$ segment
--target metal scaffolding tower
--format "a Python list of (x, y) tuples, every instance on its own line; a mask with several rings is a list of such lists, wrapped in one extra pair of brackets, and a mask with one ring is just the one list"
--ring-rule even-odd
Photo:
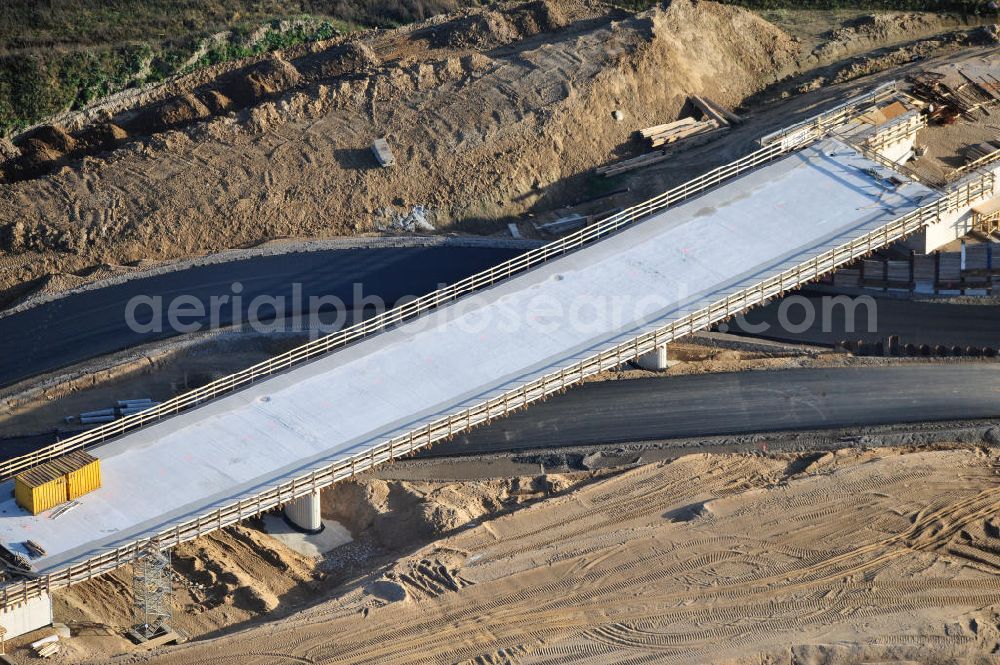
[(161, 551), (156, 541), (150, 541), (134, 564), (133, 590), (134, 594), (134, 623), (133, 634), (144, 640), (150, 639), (162, 630), (169, 630), (167, 624), (171, 618), (172, 592), (171, 565), (169, 550), (165, 552)]

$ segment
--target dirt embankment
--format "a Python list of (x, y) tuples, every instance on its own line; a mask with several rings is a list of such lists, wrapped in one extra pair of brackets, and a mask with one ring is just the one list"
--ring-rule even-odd
[(852, 16), (833, 28), (816, 33), (815, 17), (803, 17), (813, 13), (799, 11), (794, 18), (780, 22), (789, 28), (802, 48), (796, 67), (796, 73), (747, 102), (751, 105), (762, 104), (901, 67), (914, 62), (941, 55), (966, 47), (994, 46), (997, 42), (997, 26), (990, 23), (990, 17), (972, 17), (941, 13), (919, 12), (882, 12)]
[(850, 20), (843, 26), (829, 31), (825, 36), (825, 41), (810, 52), (805, 63), (828, 64), (838, 59), (890, 45), (914, 40), (959, 27), (968, 27), (968, 21), (959, 16), (926, 12), (886, 12), (866, 15)]
[[(317, 599), (322, 577), (314, 561), (300, 555), (254, 527), (243, 525), (229, 528), (175, 548), (171, 553), (174, 595), (171, 624), (194, 637), (248, 621), (279, 608), (286, 610)], [(78, 638), (67, 642), (64, 649), (72, 660), (85, 662), (96, 652), (108, 654), (132, 650), (123, 633), (134, 624), (133, 570), (130, 565), (109, 574), (54, 594), (53, 610), (56, 621), (67, 624)]]
[[(2, 163), (8, 182), (0, 189), (0, 290), (51, 272), (77, 271), (97, 263), (116, 264), (254, 244), (276, 236), (331, 236), (376, 231), (386, 219), (417, 204), (427, 205), (438, 228), (486, 232), (503, 228), (503, 218), (558, 206), (587, 187), (583, 172), (606, 160), (640, 127), (676, 117), (688, 94), (697, 92), (732, 106), (771, 82), (793, 62), (797, 48), (784, 33), (744, 9), (685, 0), (634, 17), (570, 1), (540, 1), (478, 9), (292, 57), (275, 57), (249, 67), (227, 71), (149, 107), (131, 108), (71, 132), (52, 127), (19, 141), (22, 154)], [(368, 147), (378, 136), (388, 136), (398, 166), (379, 170)], [(621, 109), (628, 121), (615, 123), (610, 113)]]
[(460, 528), (485, 516), (512, 509), (527, 502), (561, 492), (589, 474), (577, 474), (569, 477), (548, 474), (535, 477), (498, 478), (462, 485), (446, 483), (419, 483), (373, 479), (338, 483), (323, 494), (323, 514), (343, 523), (353, 534), (362, 534), (384, 550), (396, 550)]
[[(423, 662), (490, 663), (619, 662), (738, 663), (974, 662), (1000, 647), (1000, 532), (994, 513), (998, 496), (996, 451), (968, 448), (918, 451), (907, 449), (854, 450), (798, 455), (690, 455), (668, 463), (640, 465), (519, 510), (492, 516), (414, 549), (334, 590), (329, 601), (283, 619), (150, 655), (129, 655), (113, 661), (206, 664), (226, 659), (254, 665), (277, 662), (400, 663)], [(449, 491), (475, 507), (491, 482), (450, 483)], [(392, 504), (382, 485), (374, 485), (355, 506)], [(424, 483), (413, 490), (428, 497), (441, 496), (440, 483)], [(404, 509), (396, 513), (402, 530), (414, 515)], [(94, 648), (89, 662), (99, 662), (101, 652)]]
[[(606, 472), (578, 472), (464, 481), (410, 481), (367, 478), (337, 484), (322, 493), (323, 518), (336, 519), (349, 528), (355, 540), (318, 559), (303, 556), (263, 532), (260, 520), (228, 528), (180, 546), (172, 551), (174, 595), (171, 624), (196, 638), (260, 619), (273, 620), (323, 601), (343, 586), (373, 570), (384, 570), (384, 582), (366, 587), (366, 607), (379, 608), (399, 592), (406, 597), (432, 597), (464, 586), (463, 581), (449, 572), (454, 563), (446, 553), (413, 561), (396, 561), (437, 538), (563, 492)], [(88, 662), (98, 654), (108, 655), (133, 650), (122, 634), (134, 623), (133, 569), (129, 565), (107, 575), (54, 594), (54, 618), (70, 627), (75, 637), (63, 646), (71, 662)]]
[[(42, 126), (0, 150), (0, 304), (11, 302), (36, 287), (55, 288), (89, 279), (89, 271), (121, 272), (130, 264), (253, 245), (278, 237), (316, 237), (383, 233), (390, 222), (422, 204), (431, 223), (445, 231), (506, 232), (505, 221), (528, 214), (540, 219), (557, 217), (565, 204), (596, 200), (578, 210), (597, 215), (632, 203), (706, 166), (702, 152), (613, 183), (592, 176), (591, 168), (634, 152), (633, 131), (677, 117), (691, 92), (732, 107), (744, 104), (774, 114), (766, 102), (863, 76), (963, 46), (996, 43), (995, 29), (966, 27), (955, 16), (889, 12), (857, 17), (804, 43), (742, 8), (682, 0), (635, 16), (578, 0), (536, 0), (473, 9), (402, 28), (303, 46), (254, 62), (231, 63), (177, 79), (161, 87), (103, 104), (67, 119), (67, 126)], [(712, 145), (714, 158), (745, 151), (753, 118), (746, 130)], [(398, 165), (380, 170), (369, 148), (373, 139), (387, 137)]]

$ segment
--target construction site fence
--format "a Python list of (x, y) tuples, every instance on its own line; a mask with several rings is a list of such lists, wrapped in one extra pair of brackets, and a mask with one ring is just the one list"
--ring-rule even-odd
[(877, 104), (896, 95), (898, 91), (897, 81), (893, 80), (876, 87), (868, 92), (850, 99), (822, 113), (813, 116), (801, 122), (783, 128), (760, 138), (758, 142), (762, 147), (782, 142), (803, 132), (815, 132), (824, 133), (829, 129), (845, 122), (859, 114), (859, 109)]
[(880, 127), (876, 133), (865, 140), (865, 144), (873, 150), (879, 150), (909, 138), (915, 134), (921, 129), (927, 126), (926, 118), (918, 113), (913, 112), (903, 115)]
[(925, 173), (919, 173), (909, 165), (900, 161), (896, 161), (884, 156), (874, 147), (867, 142), (853, 143), (849, 137), (841, 136), (836, 132), (831, 133), (853, 146), (864, 156), (871, 161), (891, 169), (915, 181), (942, 192), (947, 191), (948, 186), (946, 181), (942, 178), (933, 177)]
[(949, 182), (958, 180), (970, 173), (979, 170), (981, 171), (991, 167), (996, 166), (995, 162), (1000, 162), (1000, 148), (994, 151), (980, 157), (959, 167), (947, 175), (947, 179)]
[(41, 594), (87, 580), (112, 570), (136, 558), (151, 544), (160, 548), (172, 547), (278, 507), (385, 462), (405, 455), (497, 418), (579, 383), (591, 376), (615, 367), (686, 335), (702, 330), (820, 277), (913, 233), (955, 211), (969, 206), (994, 191), (995, 177), (989, 174), (899, 218), (873, 231), (738, 292), (731, 294), (664, 326), (645, 333), (465, 409), (373, 446), (367, 451), (332, 462), (253, 496), (220, 507), (192, 520), (169, 527), (150, 538), (144, 538), (38, 578), (14, 583), (3, 587), (0, 602), (3, 608), (13, 607)]

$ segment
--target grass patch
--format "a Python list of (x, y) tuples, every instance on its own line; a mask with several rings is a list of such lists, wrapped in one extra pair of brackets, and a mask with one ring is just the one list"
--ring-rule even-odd
[(0, 136), (6, 136), (59, 113), (80, 108), (94, 100), (118, 91), (165, 79), (171, 75), (250, 56), (254, 56), (370, 26), (391, 27), (457, 8), (459, 3), (478, 4), (477, 0), (246, 0), (4, 0), (0, 18)]
[[(124, 89), (162, 80), (170, 75), (331, 37), (336, 32), (371, 26), (393, 27), (464, 6), (481, 4), (480, 0), (4, 0), (0, 18), (0, 136), (9, 135), (63, 111), (81, 108), (96, 99)], [(987, 3), (980, 0), (720, 0), (756, 10), (860, 8), (865, 9), (956, 11), (968, 14), (989, 14)], [(631, 10), (645, 10), (657, 4), (654, 0), (612, 0), (616, 5)]]
[(263, 26), (238, 25), (226, 32), (184, 44), (164, 44), (156, 47), (144, 41), (115, 47), (91, 47), (59, 48), (48, 51), (29, 49), (0, 56), (0, 134), (7, 135), (63, 111), (79, 109), (95, 100), (121, 90), (159, 81), (173, 74), (184, 73), (203, 67), (284, 49), (306, 42), (328, 39), (339, 33), (354, 31), (358, 26), (340, 20), (300, 17), (289, 21), (273, 21)]
[[(722, 3), (741, 6), (753, 10), (826, 10), (849, 9), (909, 11), (954, 12), (970, 15), (997, 15), (997, 10), (989, 10), (988, 3), (982, 0), (715, 0)], [(660, 3), (655, 0), (611, 0), (614, 5), (633, 11), (646, 10)]]

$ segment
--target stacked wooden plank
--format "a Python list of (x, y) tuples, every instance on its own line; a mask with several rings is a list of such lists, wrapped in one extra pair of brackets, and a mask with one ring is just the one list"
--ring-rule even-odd
[(742, 122), (742, 118), (729, 110), (706, 97), (702, 97), (694, 95), (689, 99), (704, 115), (707, 118), (714, 119), (722, 125), (731, 124), (738, 124)]
[(657, 147), (674, 143), (701, 134), (724, 128), (742, 121), (739, 117), (720, 106), (709, 100), (695, 95), (690, 98), (691, 104), (701, 112), (703, 118), (699, 120), (688, 117), (669, 123), (658, 125), (641, 130), (640, 133), (643, 138), (649, 140), (652, 147)]
[(687, 117), (668, 123), (657, 125), (640, 130), (639, 135), (649, 142), (650, 146), (659, 150), (597, 168), (596, 173), (609, 177), (667, 160), (679, 151), (706, 142), (728, 129), (730, 125), (742, 122), (741, 118), (708, 99), (693, 95), (690, 99), (693, 106), (701, 112), (703, 117), (700, 121), (692, 117)]
[(980, 67), (975, 63), (961, 63), (943, 66), (934, 71), (924, 72), (911, 78), (913, 94), (933, 105), (932, 117), (945, 121), (958, 115), (974, 116), (975, 112), (980, 111), (986, 114), (986, 107), (1000, 103), (1000, 79), (987, 68)]
[(608, 165), (595, 168), (597, 174), (609, 177), (654, 164), (668, 159), (673, 155), (673, 151), (663, 150), (658, 150), (654, 152), (644, 154), (636, 157), (624, 160)]
[(653, 147), (685, 137), (699, 131), (699, 124), (694, 118), (688, 117), (672, 122), (658, 125), (640, 130), (640, 134), (644, 139), (648, 140)]
[(60, 651), (60, 647), (57, 635), (50, 635), (34, 642), (30, 645), (37, 657), (42, 658), (48, 658), (56, 654)]

